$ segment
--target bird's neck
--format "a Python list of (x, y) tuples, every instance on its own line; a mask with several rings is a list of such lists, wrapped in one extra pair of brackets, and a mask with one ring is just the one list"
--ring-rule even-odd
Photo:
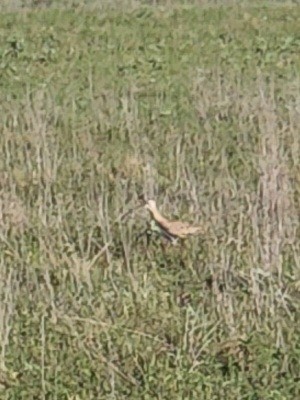
[(170, 222), (165, 218), (163, 217), (157, 209), (151, 209), (151, 213), (153, 217), (158, 224), (163, 226), (168, 224)]

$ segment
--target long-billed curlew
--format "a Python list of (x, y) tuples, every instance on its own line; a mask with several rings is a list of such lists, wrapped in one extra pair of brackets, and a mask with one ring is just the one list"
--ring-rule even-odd
[(203, 228), (199, 226), (193, 226), (188, 223), (179, 221), (170, 221), (161, 215), (157, 208), (155, 200), (148, 200), (145, 206), (145, 208), (149, 210), (155, 222), (160, 229), (161, 233), (169, 240), (173, 243), (179, 238), (183, 239), (189, 236), (195, 235), (203, 233)]

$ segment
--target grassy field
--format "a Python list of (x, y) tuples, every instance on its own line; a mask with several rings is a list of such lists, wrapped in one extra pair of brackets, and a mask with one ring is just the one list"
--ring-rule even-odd
[[(0, 398), (9, 400), (30, 399), (164, 399), (287, 400), (300, 398), (300, 131), (300, 8), (294, 5), (236, 6), (180, 6), (169, 2), (167, 7), (136, 5), (122, 11), (116, 9), (24, 10), (0, 14), (0, 297)], [(207, 233), (175, 247), (162, 247), (161, 239), (149, 230), (149, 215), (141, 206), (141, 198), (155, 198), (162, 212), (168, 216), (202, 224)]]

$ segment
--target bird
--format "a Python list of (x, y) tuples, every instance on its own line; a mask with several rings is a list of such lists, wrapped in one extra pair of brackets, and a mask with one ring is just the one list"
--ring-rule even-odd
[(157, 226), (159, 227), (161, 234), (175, 245), (178, 239), (185, 239), (185, 238), (203, 233), (203, 228), (199, 226), (194, 226), (186, 222), (178, 221), (171, 221), (164, 217), (158, 210), (155, 200), (148, 200), (145, 205), (145, 207), (150, 213)]

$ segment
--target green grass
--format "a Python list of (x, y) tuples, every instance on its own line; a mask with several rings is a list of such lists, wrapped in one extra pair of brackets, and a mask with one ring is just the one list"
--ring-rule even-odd
[[(165, 7), (135, 6), (119, 12), (115, 9), (31, 10), (0, 14), (0, 269), (0, 323), (0, 399), (182, 399), (271, 400), (296, 399), (300, 397), (299, 258), (300, 139), (299, 134), (300, 8), (295, 6), (180, 6)], [(203, 224), (208, 235), (188, 240), (182, 247), (164, 248), (156, 234), (143, 234), (149, 221), (146, 211), (139, 207), (141, 197), (155, 198), (163, 214)]]

